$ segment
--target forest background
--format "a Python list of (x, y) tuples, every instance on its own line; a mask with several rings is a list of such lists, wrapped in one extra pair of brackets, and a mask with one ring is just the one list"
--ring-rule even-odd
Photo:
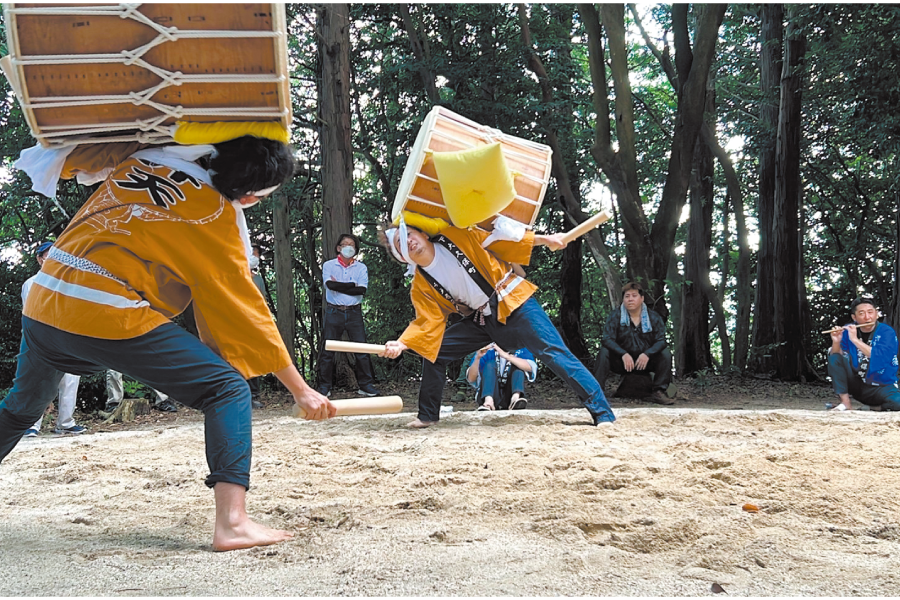
[[(288, 4), (293, 141), (301, 166), (292, 182), (247, 214), (252, 239), (264, 249), (262, 268), (279, 329), (310, 382), (322, 342), (322, 262), (332, 258), (336, 237), (345, 230), (359, 234), (371, 282), (363, 306), (370, 342), (394, 340), (414, 316), (403, 271), (378, 248), (375, 228), (387, 219), (412, 143), (425, 116), (435, 104), (504, 132), (553, 147), (552, 183), (534, 228), (540, 232), (564, 231), (604, 208), (614, 219), (557, 254), (539, 248), (526, 272), (540, 287), (537, 297), (575, 354), (592, 367), (607, 314), (619, 303), (621, 284), (638, 279), (647, 287), (647, 303), (666, 318), (678, 377), (719, 373), (807, 381), (823, 378), (829, 337), (818, 332), (848, 321), (849, 301), (863, 293), (874, 296), (888, 324), (900, 326), (900, 217), (900, 7), (892, 5), (513, 4)], [(0, 390), (11, 386), (20, 337), (21, 284), (38, 269), (32, 252), (44, 239), (55, 239), (93, 190), (65, 182), (54, 201), (33, 192), (28, 177), (10, 168), (22, 150), (35, 144), (6, 80), (1, 81), (0, 136)], [(407, 381), (419, 375), (419, 358), (409, 355), (395, 361), (375, 360), (378, 379)], [(101, 376), (84, 379), (78, 404), (84, 409), (98, 408), (105, 398)]]

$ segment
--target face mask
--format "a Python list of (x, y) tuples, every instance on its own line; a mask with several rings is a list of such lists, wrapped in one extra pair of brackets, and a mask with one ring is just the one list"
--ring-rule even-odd
[(349, 259), (355, 256), (356, 252), (354, 248), (349, 246), (345, 246), (340, 249), (341, 255), (345, 258)]
[(249, 265), (251, 270), (256, 269), (259, 265), (260, 261), (259, 257), (255, 256), (256, 255), (251, 255), (248, 260), (249, 261)]

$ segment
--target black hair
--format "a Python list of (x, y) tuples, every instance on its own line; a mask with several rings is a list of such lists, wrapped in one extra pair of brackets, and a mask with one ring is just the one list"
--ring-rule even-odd
[(244, 136), (236, 139), (214, 145), (218, 153), (210, 162), (210, 167), (214, 172), (212, 182), (217, 191), (231, 200), (238, 200), (249, 192), (262, 190), (285, 182), (294, 173), (295, 163), (290, 147), (278, 141), (250, 136)]
[(877, 308), (874, 298), (865, 296), (856, 298), (851, 304), (850, 307), (850, 313), (854, 314), (858, 306), (862, 304), (870, 304), (873, 308)]
[(622, 291), (622, 295), (623, 299), (626, 292), (633, 290), (637, 291), (643, 299), (644, 295), (644, 291), (639, 283), (633, 282), (629, 282), (623, 286)]
[(343, 240), (346, 238), (348, 238), (352, 240), (354, 244), (354, 248), (356, 252), (359, 252), (360, 246), (360, 242), (358, 237), (353, 234), (349, 233), (341, 233), (335, 245), (335, 250), (338, 251), (338, 248)]

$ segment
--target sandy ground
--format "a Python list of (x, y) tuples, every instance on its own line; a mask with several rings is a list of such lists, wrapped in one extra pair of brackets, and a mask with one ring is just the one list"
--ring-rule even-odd
[(250, 513), (264, 524), (296, 531), (294, 540), (275, 546), (217, 554), (210, 549), (213, 514), (212, 493), (201, 483), (206, 474), (202, 422), (193, 410), (129, 428), (94, 427), (90, 436), (25, 438), (0, 467), (0, 596), (577, 596), (708, 596), (716, 583), (732, 596), (895, 596), (900, 594), (900, 456), (900, 415), (874, 412), (826, 413), (818, 399), (805, 398), (800, 408), (727, 410), (691, 407), (690, 393), (673, 408), (630, 402), (618, 403), (615, 425), (591, 428), (584, 409), (533, 409), (512, 413), (476, 413), (461, 405), (429, 431), (403, 430), (412, 414), (343, 418), (317, 423), (294, 420), (280, 405), (256, 412)]

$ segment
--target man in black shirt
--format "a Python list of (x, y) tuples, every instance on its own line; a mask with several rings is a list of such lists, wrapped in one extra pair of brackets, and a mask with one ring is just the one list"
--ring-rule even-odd
[(621, 375), (627, 372), (646, 370), (653, 373), (651, 401), (661, 404), (670, 405), (675, 403), (665, 393), (672, 380), (672, 354), (667, 348), (665, 336), (665, 325), (662, 319), (656, 312), (649, 310), (644, 302), (644, 291), (638, 283), (628, 283), (623, 288), (623, 301), (619, 309), (613, 310), (605, 324), (601, 349), (595, 365), (595, 376), (602, 388), (610, 370)]

